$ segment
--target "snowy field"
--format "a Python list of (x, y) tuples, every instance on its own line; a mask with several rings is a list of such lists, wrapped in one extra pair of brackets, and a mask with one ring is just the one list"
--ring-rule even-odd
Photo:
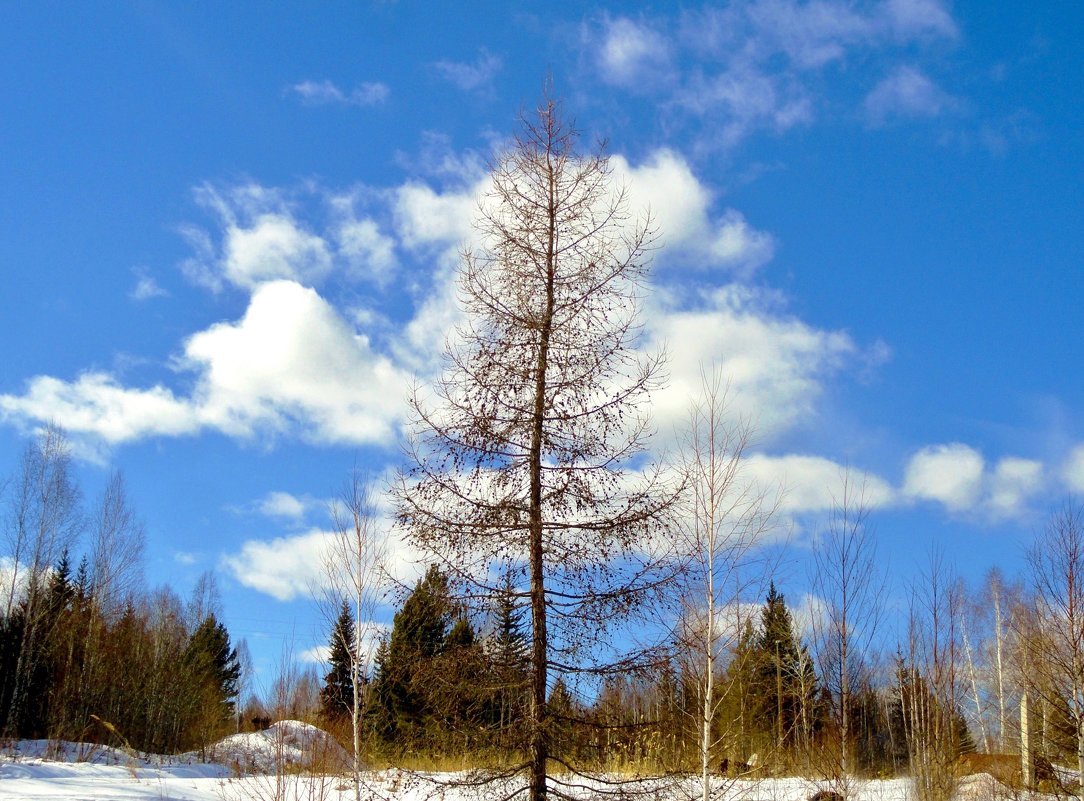
[[(347, 755), (320, 730), (297, 721), (282, 721), (265, 732), (230, 736), (202, 755), (196, 752), (173, 757), (133, 754), (109, 747), (45, 741), (23, 741), (0, 753), (0, 799), (63, 799), (67, 801), (344, 801), (355, 798), (351, 785), (340, 775), (315, 775), (274, 769), (277, 764), (305, 765), (318, 752), (325, 764)], [(449, 774), (421, 777), (394, 770), (365, 774), (362, 797), (376, 801), (420, 801), (429, 797), (447, 801), (472, 801), (504, 797), (512, 786), (476, 791), (448, 784), (457, 777)], [(821, 787), (803, 779), (766, 779), (758, 781), (721, 781), (718, 787), (718, 801), (805, 801)], [(910, 782), (904, 778), (891, 780), (859, 782), (850, 798), (854, 801), (911, 801)], [(676, 780), (640, 785), (637, 797), (661, 801), (683, 801), (699, 798), (700, 786), (692, 780)], [(963, 801), (1014, 797), (990, 778), (982, 774), (962, 781), (958, 797)], [(580, 791), (584, 798), (594, 795), (586, 788)]]

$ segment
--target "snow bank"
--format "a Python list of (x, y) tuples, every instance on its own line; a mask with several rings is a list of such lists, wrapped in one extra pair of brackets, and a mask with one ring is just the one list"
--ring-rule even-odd
[[(271, 773), (283, 768), (316, 766), (327, 772), (337, 772), (345, 769), (351, 762), (349, 755), (329, 733), (315, 726), (296, 720), (278, 721), (264, 731), (230, 735), (207, 749), (207, 756), (210, 761), (230, 766), (236, 773)], [(188, 757), (196, 753), (182, 755)]]

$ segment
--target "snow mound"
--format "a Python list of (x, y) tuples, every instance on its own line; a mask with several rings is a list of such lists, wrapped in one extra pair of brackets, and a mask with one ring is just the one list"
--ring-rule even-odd
[(1009, 798), (1014, 795), (1009, 788), (989, 773), (981, 772), (962, 777), (959, 781), (957, 787), (957, 798), (963, 801), (989, 801), (1000, 798)]
[(350, 756), (329, 733), (315, 726), (296, 720), (282, 720), (262, 731), (228, 736), (208, 749), (208, 756), (212, 761), (230, 765), (239, 773), (263, 772), (268, 773), (284, 768), (316, 766), (325, 771), (333, 772), (346, 768), (350, 763)]

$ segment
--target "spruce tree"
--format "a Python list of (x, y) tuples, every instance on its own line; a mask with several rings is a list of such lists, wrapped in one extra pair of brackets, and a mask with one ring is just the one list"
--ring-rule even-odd
[(778, 591), (773, 582), (770, 586), (761, 615), (761, 623), (756, 645), (757, 650), (756, 711), (762, 733), (778, 745), (793, 746), (802, 743), (808, 745), (809, 736), (816, 724), (814, 708), (817, 688), (811, 659), (795, 630), (791, 613), (787, 608), (783, 594)]
[(435, 565), (431, 565), (394, 617), (392, 630), (386, 646), (382, 646), (378, 652), (373, 706), (369, 713), (376, 733), (386, 742), (407, 746), (420, 737), (427, 726), (433, 722), (432, 684), (434, 660), (443, 650), (453, 615), (446, 575)]
[(211, 614), (206, 617), (189, 639), (182, 660), (191, 688), (190, 705), (191, 725), (199, 746), (205, 745), (232, 719), (240, 674), (240, 666), (235, 649), (231, 647), (228, 630)]
[(328, 722), (337, 722), (349, 716), (353, 703), (353, 689), (352, 668), (354, 657), (356, 630), (352, 614), (348, 603), (344, 601), (331, 633), (329, 662), (330, 668), (320, 695), (321, 718)]

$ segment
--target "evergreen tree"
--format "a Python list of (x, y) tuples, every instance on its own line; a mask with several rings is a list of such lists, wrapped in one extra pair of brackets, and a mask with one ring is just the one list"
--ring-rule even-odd
[(353, 705), (353, 673), (352, 668), (355, 657), (356, 637), (355, 623), (348, 603), (344, 601), (331, 633), (329, 662), (331, 669), (325, 678), (325, 682), (320, 694), (321, 718), (329, 722), (339, 721), (349, 716)]
[(796, 634), (791, 614), (786, 605), (784, 597), (772, 582), (762, 611), (760, 632), (757, 645), (759, 653), (758, 684), (758, 700), (761, 725), (769, 732), (774, 732), (776, 742), (784, 746), (792, 746), (807, 741), (815, 725), (814, 702), (817, 693), (816, 680), (811, 658)]
[(491, 670), (493, 686), (492, 724), (496, 729), (496, 740), (499, 747), (506, 748), (522, 746), (523, 725), (529, 702), (530, 676), (528, 670), (529, 644), (522, 619), (521, 608), (516, 603), (517, 597), (510, 573), (506, 573), (502, 590), (495, 598), (493, 613), (493, 633), (488, 643), (487, 654)]
[(435, 565), (431, 565), (394, 617), (392, 630), (386, 646), (382, 645), (377, 655), (377, 665), (372, 707), (369, 714), (377, 735), (386, 742), (409, 747), (419, 740), (427, 727), (433, 723), (434, 707), (431, 699), (434, 659), (442, 652), (453, 616), (453, 607), (450, 600), (447, 576)]
[(196, 737), (195, 745), (204, 746), (232, 719), (240, 675), (240, 666), (235, 649), (231, 647), (229, 635), (224, 625), (212, 614), (206, 617), (189, 639), (182, 662), (191, 687), (190, 706), (192, 735)]

